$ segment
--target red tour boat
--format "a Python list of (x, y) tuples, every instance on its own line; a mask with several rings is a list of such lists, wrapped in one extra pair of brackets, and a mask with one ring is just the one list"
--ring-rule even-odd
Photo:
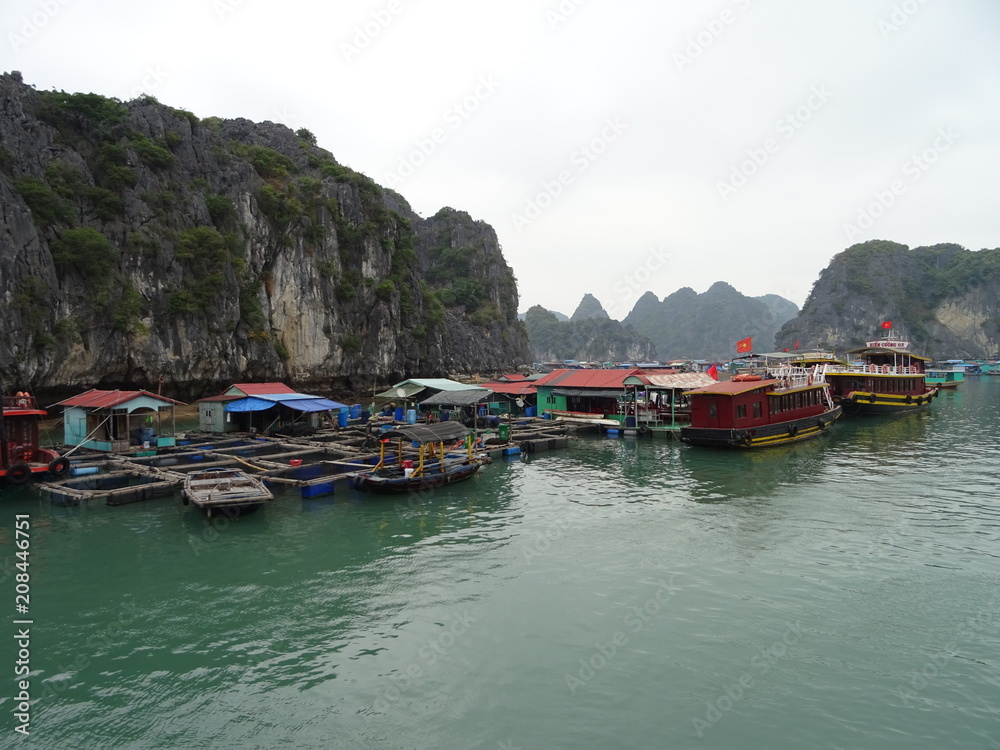
[(808, 368), (785, 366), (770, 370), (764, 374), (744, 374), (711, 385), (685, 392), (691, 403), (691, 425), (680, 428), (680, 440), (692, 445), (737, 448), (756, 448), (787, 444), (815, 437), (841, 415), (841, 407), (834, 403), (821, 367)]
[(9, 483), (18, 484), (26, 482), (34, 475), (48, 474), (57, 477), (66, 476), (70, 467), (69, 459), (52, 450), (39, 446), (39, 422), (48, 412), (38, 408), (35, 398), (26, 392), (19, 392), (12, 396), (3, 396), (0, 412), (0, 478)]

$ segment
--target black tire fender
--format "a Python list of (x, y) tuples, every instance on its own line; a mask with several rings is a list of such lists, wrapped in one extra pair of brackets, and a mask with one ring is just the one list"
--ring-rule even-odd
[(6, 477), (12, 484), (22, 484), (28, 481), (32, 473), (29, 466), (21, 461), (11, 466), (6, 473)]
[(53, 476), (59, 478), (64, 477), (69, 472), (71, 464), (69, 458), (62, 456), (54, 459), (49, 463), (48, 472)]
[(798, 428), (796, 425), (792, 425), (789, 429), (789, 433), (790, 437), (796, 437), (798, 433)]

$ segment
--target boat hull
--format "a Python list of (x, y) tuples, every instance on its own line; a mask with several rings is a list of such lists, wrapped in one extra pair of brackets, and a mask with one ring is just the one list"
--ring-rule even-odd
[(939, 392), (937, 388), (933, 388), (918, 397), (911, 394), (893, 394), (874, 392), (870, 393), (855, 392), (835, 399), (841, 406), (845, 414), (851, 416), (881, 416), (914, 412), (926, 409)]
[(381, 494), (398, 494), (430, 489), (454, 483), (468, 479), (475, 475), (481, 467), (481, 463), (476, 462), (468, 464), (463, 464), (442, 472), (432, 472), (419, 477), (391, 476), (379, 476), (369, 472), (361, 472), (349, 475), (349, 485), (352, 489)]
[(740, 449), (754, 449), (786, 445), (818, 437), (843, 413), (841, 407), (837, 406), (819, 415), (745, 429), (681, 427), (679, 438), (689, 445), (709, 447)]

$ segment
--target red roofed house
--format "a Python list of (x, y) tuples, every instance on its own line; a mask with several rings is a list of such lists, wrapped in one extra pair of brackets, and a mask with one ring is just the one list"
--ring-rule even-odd
[(682, 374), (673, 369), (558, 369), (536, 380), (538, 410), (562, 421), (597, 425), (614, 428), (627, 427), (641, 431), (656, 430), (673, 431), (677, 429), (678, 418), (672, 393), (678, 390), (714, 382), (710, 377), (700, 374)]
[(55, 405), (64, 407), (64, 440), (66, 444), (116, 453), (128, 452), (133, 445), (141, 448), (176, 445), (175, 406), (184, 403), (142, 390), (126, 391), (93, 389)]
[(232, 385), (220, 395), (205, 398), (198, 400), (199, 410), (199, 429), (204, 432), (217, 433), (223, 433), (228, 431), (245, 430), (246, 427), (233, 423), (227, 416), (225, 409), (225, 403), (249, 397), (265, 395), (288, 394), (294, 394), (295, 390), (284, 384), (277, 381), (267, 383), (244, 383)]

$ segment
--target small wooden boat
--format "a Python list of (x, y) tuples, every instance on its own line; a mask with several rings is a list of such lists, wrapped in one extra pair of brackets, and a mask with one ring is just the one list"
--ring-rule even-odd
[[(379, 462), (370, 470), (348, 474), (349, 486), (353, 489), (378, 493), (404, 493), (437, 487), (468, 479), (477, 473), (483, 464), (490, 462), (487, 456), (474, 455), (470, 430), (457, 422), (448, 421), (426, 425), (407, 425), (384, 431), (379, 440), (380, 449)], [(396, 441), (396, 450), (387, 456), (387, 446)], [(412, 447), (417, 447), (417, 454), (413, 456)]]
[(184, 504), (193, 504), (201, 510), (209, 517), (223, 515), (234, 517), (255, 513), (262, 506), (273, 499), (273, 494), (261, 480), (238, 469), (219, 468), (190, 473), (185, 478), (182, 496)]
[(829, 385), (824, 378), (824, 368), (818, 366), (811, 369), (789, 366), (775, 369), (763, 375), (751, 375), (720, 382), (685, 392), (691, 403), (691, 424), (680, 429), (679, 439), (691, 445), (731, 448), (757, 448), (788, 444), (818, 436), (841, 415), (841, 407), (833, 402)]

